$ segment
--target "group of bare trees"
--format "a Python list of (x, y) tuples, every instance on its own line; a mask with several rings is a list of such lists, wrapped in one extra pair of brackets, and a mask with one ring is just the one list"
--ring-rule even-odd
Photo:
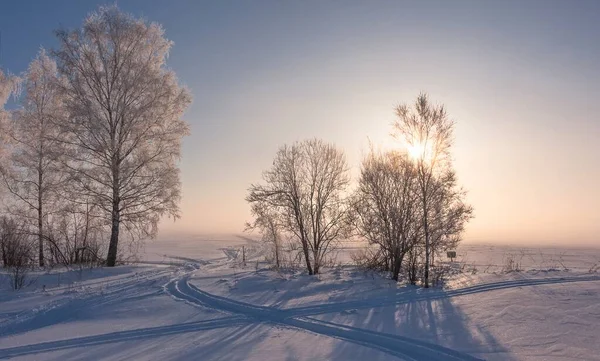
[[(3, 265), (12, 266), (5, 256), (5, 240), (14, 238), (37, 249), (26, 254), (41, 267), (51, 263), (70, 264), (89, 261), (102, 262), (109, 266), (116, 265), (122, 237), (131, 240), (148, 238), (156, 235), (159, 221), (165, 214), (175, 218), (179, 216), (180, 184), (178, 164), (182, 138), (189, 133), (189, 126), (181, 118), (191, 101), (190, 93), (179, 84), (175, 74), (165, 66), (171, 44), (165, 37), (162, 27), (121, 12), (116, 6), (101, 8), (87, 17), (80, 29), (56, 31), (60, 46), (49, 54), (42, 49), (23, 75), (9, 77), (0, 70), (0, 190), (4, 219), (0, 227), (0, 234), (9, 234), (2, 239)], [(3, 108), (12, 93), (17, 105), (10, 111)]]
[(393, 279), (397, 280), (402, 272), (413, 285), (420, 279), (425, 287), (429, 287), (431, 265), (440, 253), (456, 247), (466, 224), (472, 216), (472, 208), (464, 202), (465, 192), (458, 186), (451, 160), (450, 149), (453, 141), (452, 134), (454, 123), (449, 119), (443, 106), (433, 105), (425, 94), (420, 94), (413, 106), (404, 105), (397, 107), (397, 120), (393, 125), (394, 135), (399, 141), (399, 149), (382, 152), (373, 150), (363, 160), (356, 188), (350, 191), (349, 170), (342, 151), (330, 144), (314, 139), (283, 146), (278, 152), (271, 168), (263, 174), (264, 184), (251, 186), (247, 197), (254, 219), (249, 228), (258, 228), (266, 239), (275, 246), (277, 255), (283, 238), (301, 245), (308, 274), (318, 274), (325, 255), (333, 250), (336, 242), (351, 236), (357, 236), (368, 241), (371, 246), (360, 261), (369, 266), (390, 272)]
[(281, 237), (285, 235), (292, 237), (300, 243), (305, 264), (309, 274), (317, 274), (329, 253), (333, 250), (335, 242), (349, 235), (350, 228), (347, 220), (350, 209), (346, 200), (346, 191), (350, 181), (349, 170), (343, 152), (332, 145), (317, 139), (312, 139), (279, 148), (272, 167), (263, 174), (265, 184), (251, 186), (247, 198), (255, 219), (249, 228), (259, 228), (265, 237), (272, 242), (276, 248), (277, 259), (279, 259)]

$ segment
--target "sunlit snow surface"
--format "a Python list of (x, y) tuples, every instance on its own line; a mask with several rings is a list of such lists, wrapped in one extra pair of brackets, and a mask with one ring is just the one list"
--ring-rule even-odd
[[(455, 272), (443, 288), (421, 289), (394, 283), (374, 273), (361, 271), (347, 264), (359, 244), (346, 244), (336, 257), (338, 266), (328, 268), (319, 277), (310, 277), (299, 271), (273, 271), (262, 260), (266, 251), (255, 242), (233, 237), (191, 237), (157, 241), (147, 245), (140, 264), (114, 268), (65, 272), (60, 270), (34, 275), (35, 283), (20, 292), (10, 291), (4, 277), (0, 297), (0, 359), (12, 357), (19, 360), (454, 360), (600, 360), (600, 274), (594, 266), (600, 263), (600, 249), (530, 248), (467, 245), (459, 248)], [(241, 262), (240, 246), (245, 246), (247, 260), (245, 266)], [(507, 272), (510, 259), (521, 271)]]

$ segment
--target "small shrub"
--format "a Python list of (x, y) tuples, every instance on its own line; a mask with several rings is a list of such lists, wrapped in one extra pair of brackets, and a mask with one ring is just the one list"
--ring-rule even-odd
[(34, 243), (30, 234), (24, 231), (22, 227), (15, 221), (11, 219), (5, 218), (0, 223), (0, 243), (2, 255), (3, 266), (9, 270), (8, 274), (11, 288), (15, 290), (20, 289), (29, 284), (28, 274), (34, 266), (35, 258), (35, 254), (33, 245)]
[(515, 272), (520, 272), (523, 270), (522, 267), (522, 255), (520, 258), (516, 255), (511, 253), (507, 253), (504, 257), (502, 272), (506, 273)]
[(412, 285), (416, 285), (418, 280), (421, 278), (423, 271), (421, 266), (419, 262), (419, 255), (417, 251), (413, 249), (406, 254), (404, 265), (404, 269), (408, 282)]
[(476, 265), (474, 264), (473, 263), (470, 267), (469, 269), (468, 267), (468, 272), (472, 274), (472, 275), (476, 275), (479, 271)]
[(350, 256), (354, 264), (359, 268), (366, 270), (376, 271), (378, 272), (386, 270), (386, 266), (385, 261), (378, 252), (374, 252), (371, 248), (366, 248), (353, 252)]
[(449, 264), (432, 267), (431, 272), (431, 282), (432, 286), (443, 286), (446, 282), (453, 272), (453, 269)]

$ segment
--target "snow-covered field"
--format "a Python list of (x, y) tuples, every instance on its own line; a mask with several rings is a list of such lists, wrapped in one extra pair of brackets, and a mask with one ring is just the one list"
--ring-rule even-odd
[[(338, 255), (338, 264), (317, 277), (309, 277), (301, 272), (273, 271), (261, 262), (265, 251), (253, 241), (237, 237), (191, 237), (173, 241), (157, 241), (147, 245), (141, 264), (112, 268), (38, 274), (34, 284), (18, 292), (8, 290), (7, 281), (3, 280), (0, 302), (0, 359), (37, 360), (418, 360), (600, 360), (600, 274), (596, 271), (600, 260), (600, 249), (529, 248), (465, 245), (459, 249), (455, 268), (463, 271), (451, 277), (444, 288), (421, 289), (399, 284), (346, 264), (350, 254), (360, 245), (350, 244)], [(243, 266), (238, 250), (245, 245), (247, 261)], [(506, 272), (509, 268), (522, 270), (517, 272)]]

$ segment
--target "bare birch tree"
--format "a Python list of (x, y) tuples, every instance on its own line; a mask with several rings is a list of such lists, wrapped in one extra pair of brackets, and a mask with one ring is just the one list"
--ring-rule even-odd
[(348, 167), (343, 153), (333, 145), (317, 139), (312, 139), (301, 142), (297, 142), (290, 146), (284, 145), (277, 153), (272, 168), (263, 174), (265, 185), (251, 185), (247, 199), (251, 206), (258, 203), (277, 218), (277, 222), (285, 232), (302, 245), (305, 262), (309, 274), (318, 274), (326, 255), (333, 250), (335, 242), (346, 236), (350, 228), (348, 220), (349, 209), (345, 197), (346, 189), (349, 183)]
[(391, 271), (393, 279), (397, 281), (402, 267), (402, 263), (407, 252), (411, 250), (419, 240), (419, 219), (420, 215), (416, 171), (415, 167), (405, 154), (390, 152), (382, 154), (377, 154), (372, 151), (363, 162), (357, 190), (353, 204), (355, 225), (359, 235), (365, 238), (369, 243), (378, 245), (381, 251), (375, 254), (384, 255), (385, 269)]
[(273, 249), (273, 256), (276, 268), (279, 269), (281, 265), (281, 248), (282, 242), (280, 228), (277, 215), (270, 208), (267, 203), (258, 201), (251, 204), (251, 212), (254, 218), (254, 222), (246, 224), (246, 230), (250, 231), (255, 229), (259, 230), (262, 236), (262, 240), (266, 243), (271, 245)]
[(20, 78), (6, 74), (0, 68), (0, 166), (6, 166), (7, 162), (6, 154), (7, 150), (8, 135), (10, 124), (10, 113), (4, 109), (7, 102), (11, 95), (15, 95), (19, 93), (20, 83), (21, 83)]
[(110, 224), (111, 234), (106, 262), (109, 267), (115, 265), (122, 226), (129, 236), (142, 238), (156, 236), (159, 219), (164, 215), (179, 217), (180, 183), (178, 163), (180, 156), (182, 138), (189, 133), (189, 126), (181, 117), (191, 101), (190, 93), (179, 84), (174, 72), (166, 68), (166, 60), (172, 43), (164, 37), (164, 31), (159, 24), (150, 23), (121, 12), (114, 6), (100, 8), (86, 19), (81, 29), (71, 31), (59, 30), (57, 34), (61, 47), (55, 52), (60, 72), (67, 80), (63, 89), (68, 117), (61, 127), (67, 136), (65, 142), (71, 146), (70, 160), (66, 165), (73, 173), (73, 178), (85, 199), (93, 199), (93, 203), (98, 205)]
[(60, 171), (59, 159), (62, 155), (61, 143), (58, 141), (59, 131), (55, 125), (63, 115), (61, 96), (58, 89), (56, 64), (42, 49), (30, 65), (23, 79), (25, 94), (22, 103), (22, 107), (14, 112), (11, 126), (8, 132), (10, 144), (10, 166), (2, 167), (1, 171), (4, 182), (10, 193), (15, 197), (16, 203), (11, 212), (20, 216), (34, 228), (38, 241), (38, 258), (39, 266), (44, 267), (44, 225), (48, 214), (55, 210), (52, 204), (56, 198), (58, 189), (64, 180), (64, 173)]
[(421, 218), (425, 247), (424, 286), (429, 288), (429, 270), (430, 266), (432, 233), (431, 226), (431, 212), (435, 202), (436, 180), (441, 175), (452, 169), (450, 151), (453, 141), (453, 133), (454, 123), (448, 116), (444, 106), (431, 104), (426, 94), (422, 93), (418, 97), (413, 107), (406, 105), (397, 106), (397, 119), (394, 124), (395, 134), (405, 145), (409, 154), (415, 162), (421, 207)]

